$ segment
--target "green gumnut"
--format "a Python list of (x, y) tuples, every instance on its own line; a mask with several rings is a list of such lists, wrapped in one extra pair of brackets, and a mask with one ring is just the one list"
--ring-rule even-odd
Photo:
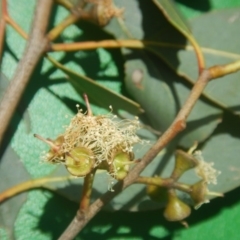
[(67, 169), (70, 173), (71, 175), (79, 177), (83, 177), (90, 173), (94, 167), (95, 161), (92, 151), (84, 147), (76, 147), (69, 152), (71, 153), (66, 154), (65, 163)]
[(130, 153), (123, 152), (119, 152), (114, 155), (112, 163), (110, 166), (110, 173), (115, 179), (119, 180), (123, 180), (127, 175), (129, 171), (130, 167), (130, 166), (133, 162), (132, 163), (133, 157), (134, 156)]
[(164, 217), (169, 221), (180, 221), (186, 218), (190, 215), (191, 211), (191, 208), (186, 204), (178, 198), (174, 190), (170, 189), (168, 192), (168, 201), (166, 207), (164, 211)]
[(180, 178), (186, 171), (197, 166), (198, 163), (196, 159), (191, 155), (181, 150), (177, 150), (175, 154), (175, 166), (173, 171), (171, 177), (172, 178), (176, 180)]
[(203, 204), (209, 202), (209, 200), (205, 199), (206, 196), (208, 191), (207, 187), (207, 183), (203, 180), (202, 180), (191, 186), (192, 191), (191, 191), (190, 195), (194, 203), (194, 208), (197, 209)]

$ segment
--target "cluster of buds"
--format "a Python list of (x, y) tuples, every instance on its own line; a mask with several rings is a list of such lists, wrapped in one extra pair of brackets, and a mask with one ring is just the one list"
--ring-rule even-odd
[[(156, 184), (152, 185), (147, 185), (147, 193), (153, 201), (161, 202), (165, 202), (166, 204), (164, 212), (164, 217), (169, 221), (182, 221), (190, 215), (191, 211), (190, 206), (179, 198), (176, 192), (176, 189), (185, 192), (189, 195), (192, 200), (194, 208), (198, 209), (202, 204), (210, 202), (209, 201), (206, 196), (224, 196), (220, 193), (210, 192), (208, 189), (208, 184), (217, 184), (217, 177), (221, 172), (213, 168), (213, 163), (209, 163), (204, 161), (201, 151), (197, 151), (193, 152), (196, 146), (194, 148), (190, 149), (188, 153), (184, 152), (180, 150), (176, 151), (175, 160), (175, 166), (171, 175), (170, 178), (162, 179), (159, 177), (152, 178), (152, 182)], [(191, 169), (195, 169), (195, 173), (201, 180), (196, 183), (192, 185), (183, 184), (178, 182), (178, 180), (184, 173)]]
[(135, 163), (133, 151), (133, 145), (143, 141), (135, 134), (139, 127), (139, 122), (137, 119), (131, 120), (117, 120), (117, 117), (111, 114), (95, 116), (93, 115), (86, 95), (84, 95), (87, 108), (87, 112), (85, 114), (78, 106), (78, 112), (71, 120), (70, 124), (66, 127), (65, 132), (56, 138), (56, 140), (46, 139), (36, 134), (35, 136), (49, 145), (50, 149), (48, 153), (44, 155), (44, 160), (50, 163), (60, 163), (66, 166), (67, 169), (71, 175), (79, 177), (84, 177), (94, 169), (106, 169), (112, 177), (118, 180), (123, 180), (128, 173), (131, 164)]

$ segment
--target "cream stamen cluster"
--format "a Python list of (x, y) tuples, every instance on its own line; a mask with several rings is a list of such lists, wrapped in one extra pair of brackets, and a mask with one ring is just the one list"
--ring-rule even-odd
[(111, 165), (111, 157), (113, 152), (120, 151), (128, 153), (131, 153), (133, 149), (133, 145), (142, 141), (136, 134), (136, 132), (139, 127), (139, 122), (137, 119), (133, 120), (124, 120), (118, 121), (115, 116), (109, 115), (111, 114), (95, 116), (84, 114), (80, 109), (75, 117), (73, 117), (69, 125), (66, 129), (63, 135), (64, 140), (59, 150), (61, 153), (66, 154), (76, 147), (85, 147), (91, 150), (96, 160), (95, 166), (106, 160)]
[(218, 176), (221, 172), (213, 168), (214, 163), (212, 162), (205, 162), (202, 155), (201, 151), (195, 151), (193, 155), (198, 161), (198, 165), (195, 169), (197, 175), (204, 180), (208, 184), (212, 183), (213, 184), (217, 184), (217, 178)]

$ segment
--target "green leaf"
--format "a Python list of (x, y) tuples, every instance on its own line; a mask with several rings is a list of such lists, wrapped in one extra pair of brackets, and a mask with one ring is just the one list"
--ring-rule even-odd
[[(176, 107), (173, 95), (170, 86), (167, 82), (159, 68), (155, 62), (150, 59), (146, 53), (142, 52), (130, 52), (127, 54), (125, 54), (127, 61), (125, 65), (125, 71), (126, 77), (125, 81), (126, 87), (129, 92), (141, 105), (145, 110), (146, 115), (149, 121), (153, 127), (162, 132), (162, 131), (166, 130), (169, 125), (173, 121), (176, 114)], [(159, 80), (163, 78), (163, 81)]]
[[(221, 121), (222, 119), (222, 111), (214, 106), (213, 106), (207, 101), (203, 98), (200, 98), (195, 105), (189, 116), (187, 120), (187, 128), (178, 136), (176, 140), (180, 140), (178, 144), (182, 147), (189, 148), (194, 145), (194, 141), (201, 142), (207, 139), (212, 133)], [(186, 85), (182, 84), (182, 78), (179, 82), (177, 76), (175, 81), (173, 83), (173, 91), (176, 95), (176, 101), (178, 104), (178, 106), (183, 106), (187, 96), (190, 94), (190, 89)], [(172, 76), (170, 79), (174, 79)]]
[[(126, 60), (126, 78), (125, 82), (128, 91), (141, 105), (144, 109), (149, 120), (153, 127), (162, 132), (170, 125), (189, 93), (190, 86), (184, 78), (180, 78), (173, 73), (161, 62), (149, 55), (142, 53), (137, 54), (137, 50), (129, 56), (123, 51), (124, 56)], [(113, 20), (105, 29), (111, 32), (118, 38), (122, 38), (127, 36), (131, 36), (138, 39), (142, 39), (146, 40), (146, 44), (147, 50), (151, 49), (153, 54), (164, 59), (166, 56), (172, 60), (176, 68), (180, 64), (177, 54), (179, 49), (175, 48), (169, 53), (169, 47), (175, 47), (174, 43), (177, 39), (179, 44), (184, 47), (186, 40), (166, 19), (156, 6), (148, 1), (130, 1), (126, 2), (117, 2), (121, 7), (124, 3), (128, 6), (125, 10), (124, 15), (124, 21), (122, 25)], [(220, 119), (221, 111), (207, 103), (202, 99), (197, 105), (194, 111), (191, 115), (188, 121), (189, 127), (181, 136), (185, 135), (179, 142), (181, 146), (190, 147), (194, 141), (203, 141), (210, 135), (217, 125)], [(162, 1), (171, 21), (179, 22), (179, 28), (183, 28), (186, 33), (191, 34), (184, 21), (178, 21), (179, 17), (171, 2)], [(143, 74), (142, 81), (139, 86), (133, 81), (132, 77), (136, 71)], [(149, 43), (158, 45), (163, 42), (169, 46), (155, 48), (149, 47)], [(197, 68), (197, 63), (196, 59), (192, 59), (193, 64), (195, 64), (195, 71)], [(149, 12), (151, 12), (151, 18), (146, 18)], [(144, 86), (141, 90), (141, 84)]]
[(62, 70), (67, 76), (66, 80), (67, 80), (72, 84), (79, 94), (87, 93), (91, 101), (91, 99), (96, 103), (105, 108), (109, 109), (109, 105), (113, 106), (113, 112), (117, 112), (121, 110), (127, 111), (133, 114), (138, 114), (142, 112), (143, 112), (139, 104), (131, 100), (124, 96), (114, 92), (98, 84), (98, 83), (87, 77), (79, 74), (65, 67), (61, 64), (52, 58), (48, 57), (48, 58), (54, 66)]
[(193, 47), (197, 58), (198, 71), (199, 73), (199, 69), (201, 69), (205, 67), (204, 57), (203, 56), (200, 48), (198, 43), (195, 38), (192, 34), (188, 25), (184, 18), (182, 17), (180, 13), (177, 9), (175, 4), (174, 4), (172, 0), (153, 0), (154, 3), (160, 8), (164, 15), (173, 26), (186, 37)]
[(190, 27), (189, 27), (187, 22), (183, 16), (181, 14), (176, 7), (175, 3), (171, 0), (152, 0), (163, 13), (170, 23), (177, 29), (186, 37), (192, 35), (191, 32)]
[[(117, 5), (125, 8), (123, 20), (119, 20), (113, 19), (108, 26), (104, 27), (106, 31), (111, 33), (118, 39), (128, 39), (130, 38), (142, 40), (145, 45), (146, 49), (152, 52), (165, 61), (170, 58), (174, 65), (174, 70), (176, 70), (178, 65), (180, 64), (178, 54), (179, 49), (185, 48), (187, 38), (195, 46), (195, 50), (198, 46), (193, 35), (189, 29), (188, 25), (178, 12), (173, 2), (164, 0), (160, 1), (155, 0), (156, 5), (152, 2), (144, 0), (142, 1), (138, 1), (134, 0), (130, 1), (124, 1), (116, 1)], [(197, 69), (198, 64), (195, 54), (194, 58), (195, 69)], [(151, 17), (146, 17), (150, 14), (151, 12)], [(162, 11), (158, 11), (160, 7)]]
[[(185, 101), (190, 92), (189, 87), (183, 84), (181, 78), (175, 74), (162, 63), (155, 58), (151, 58), (146, 54), (138, 52), (134, 52), (125, 56), (127, 60), (125, 70), (126, 68), (126, 86), (129, 92), (143, 107), (149, 120), (153, 127), (162, 132), (166, 130), (169, 127), (177, 113)], [(189, 116), (187, 123), (188, 128), (177, 138), (179, 145), (186, 147), (191, 147), (195, 141), (200, 142), (204, 140), (213, 132), (220, 120), (222, 111), (206, 102), (204, 99), (200, 99)], [(138, 83), (134, 78), (136, 71), (141, 75), (140, 81)]]
[[(233, 41), (233, 38), (238, 37), (240, 32), (238, 27), (240, 23), (240, 19), (238, 15), (240, 8), (219, 11), (204, 15), (201, 17), (193, 21), (192, 24), (193, 32), (201, 46), (208, 49), (213, 51), (213, 53), (208, 52), (208, 50), (204, 51), (207, 66), (213, 66), (219, 64), (224, 64), (229, 63), (235, 61), (240, 58), (240, 45), (239, 41)], [(236, 113), (240, 112), (239, 102), (238, 100), (240, 97), (240, 81), (239, 83), (240, 72), (235, 73), (216, 80), (209, 84), (206, 89), (205, 92), (217, 101), (220, 102)], [(180, 69), (179, 70), (185, 73), (192, 79), (191, 68), (188, 64), (188, 67), (180, 65)], [(207, 36), (203, 34), (204, 30), (208, 32)], [(225, 54), (221, 54), (221, 50), (225, 52)], [(224, 34), (221, 33), (224, 28)], [(202, 27), (205, 25), (207, 28)], [(210, 22), (212, 24), (206, 24)], [(184, 60), (181, 62), (185, 62)]]
[[(17, 155), (11, 147), (7, 147), (0, 161), (0, 174), (1, 178), (0, 185), (0, 192), (1, 192), (19, 183), (24, 181), (29, 180), (30, 177), (24, 166)], [(8, 237), (6, 239), (14, 239), (14, 228), (15, 220), (17, 216), (20, 209), (25, 202), (27, 198), (27, 193), (23, 193), (8, 200), (0, 204), (0, 230), (5, 227), (5, 232)]]
[[(227, 64), (240, 59), (240, 45), (239, 41), (233, 41), (233, 39), (238, 37), (240, 31), (238, 27), (240, 23), (240, 18), (238, 17), (239, 9), (235, 8), (236, 9), (231, 9), (212, 12), (201, 16), (191, 21), (192, 29), (194, 35), (202, 48), (205, 58), (207, 68), (216, 65)], [(240, 72), (236, 72), (236, 73), (225, 76), (223, 78), (212, 81), (207, 87), (204, 92), (208, 99), (223, 108), (227, 108), (231, 111), (237, 114), (240, 112), (239, 103), (238, 99), (240, 98), (240, 81), (239, 83)], [(181, 75), (185, 76), (187, 81), (193, 84), (197, 78), (198, 72), (194, 53), (192, 47), (188, 46), (185, 50), (181, 48), (178, 53), (179, 62), (176, 64), (175, 57), (176, 50), (174, 49), (168, 48), (168, 54), (165, 54), (164, 58), (170, 67), (176, 70)], [(162, 49), (160, 49), (156, 46), (147, 46), (150, 50), (162, 58)], [(176, 37), (175, 41), (175, 45), (180, 47), (181, 42)]]
[[(134, 0), (130, 1), (126, 0), (116, 0), (116, 6), (124, 8), (124, 19), (113, 19), (104, 29), (108, 32), (114, 35), (115, 39), (128, 39), (130, 38), (149, 41), (154, 42), (163, 42), (169, 44), (174, 43), (176, 38), (180, 41), (182, 45), (185, 45), (186, 39), (166, 18), (154, 3), (151, 1), (144, 0), (140, 1)], [(151, 17), (147, 17), (150, 13)]]

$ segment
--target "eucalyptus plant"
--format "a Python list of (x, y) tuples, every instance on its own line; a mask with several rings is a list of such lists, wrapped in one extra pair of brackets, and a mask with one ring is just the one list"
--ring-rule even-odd
[[(236, 156), (239, 156), (239, 88), (240, 64), (239, 41), (230, 35), (239, 30), (239, 8), (208, 14), (190, 23), (181, 15), (175, 2), (167, 0), (138, 1), (118, 0), (43, 0), (23, 4), (16, 1), (1, 0), (0, 51), (2, 58), (0, 118), (0, 141), (2, 148), (0, 167), (0, 203), (0, 229), (6, 239), (14, 239), (14, 223), (27, 195), (16, 195), (34, 188), (46, 188), (80, 204), (73, 219), (58, 239), (73, 239), (102, 208), (121, 209), (137, 211), (163, 208), (163, 216), (167, 221), (178, 222), (188, 227), (186, 219), (191, 213), (192, 207), (196, 209), (214, 197), (223, 197), (224, 193), (239, 186), (239, 179), (234, 174), (239, 172), (240, 166)], [(31, 29), (16, 19), (11, 13), (14, 4), (23, 6), (19, 11), (19, 20), (30, 8), (35, 10), (32, 14)], [(12, 44), (12, 38), (17, 34), (16, 38), (26, 42), (25, 51), (16, 56), (15, 51), (23, 45)], [(13, 205), (15, 213), (8, 218), (6, 214)], [(72, 187), (77, 184), (79, 193)], [(10, 64), (15, 61), (16, 68)], [(223, 27), (226, 31), (221, 35)], [(232, 44), (223, 45), (227, 41)]]

